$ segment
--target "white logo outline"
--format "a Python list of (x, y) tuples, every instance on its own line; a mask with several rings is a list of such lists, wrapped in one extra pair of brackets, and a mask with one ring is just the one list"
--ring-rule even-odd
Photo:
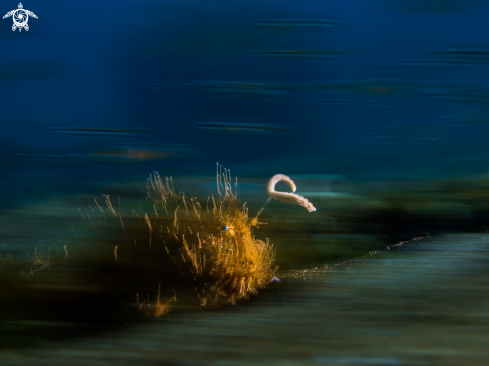
[(28, 10), (24, 9), (22, 3), (19, 3), (18, 8), (11, 11), (4, 15), (3, 18), (4, 19), (8, 17), (12, 16), (13, 20), (12, 30), (14, 31), (18, 28), (20, 33), (22, 28), (24, 28), (27, 32), (29, 29), (29, 27), (27, 23), (28, 21), (29, 15), (34, 18), (38, 19), (38, 16), (32, 12)]

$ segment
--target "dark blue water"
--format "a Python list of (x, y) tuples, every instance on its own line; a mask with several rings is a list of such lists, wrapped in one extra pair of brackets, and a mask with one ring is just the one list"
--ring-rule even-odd
[[(293, 174), (340, 174), (353, 181), (424, 179), (486, 173), (489, 148), (486, 143), (489, 126), (489, 5), (482, 0), (258, 1), (183, 0), (58, 2), (49, 0), (24, 2), (23, 6), (39, 17), (29, 19), (29, 31), (12, 31), (12, 17), (0, 21), (0, 103), (1, 107), (0, 160), (1, 167), (0, 196), (4, 208), (22, 199), (57, 192), (79, 191), (92, 181), (142, 180), (154, 169), (162, 174), (213, 175), (216, 160), (240, 176), (268, 177), (276, 173)], [(2, 0), (0, 12), (7, 13), (19, 4)]]

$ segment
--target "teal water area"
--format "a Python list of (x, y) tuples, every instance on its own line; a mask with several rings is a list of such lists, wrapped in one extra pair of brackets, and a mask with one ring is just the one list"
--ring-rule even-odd
[(489, 324), (488, 268), (489, 250), (489, 236), (485, 233), (436, 236), (415, 241), (333, 266), (301, 271), (289, 271), (283, 274), (281, 282), (250, 302), (234, 307), (227, 307), (212, 311), (196, 311), (171, 314), (144, 323), (127, 326), (117, 332), (103, 332), (76, 339), (51, 342), (47, 341), (34, 348), (0, 350), (1, 365), (104, 365), (109, 364), (134, 365), (311, 365), (486, 365), (489, 354), (487, 328)]

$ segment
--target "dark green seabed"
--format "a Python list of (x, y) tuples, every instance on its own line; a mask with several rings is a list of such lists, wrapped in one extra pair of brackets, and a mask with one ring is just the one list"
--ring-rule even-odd
[[(282, 281), (249, 302), (216, 310), (177, 311), (163, 317), (124, 325), (115, 330), (96, 331), (80, 337), (54, 340), (37, 341), (35, 346), (13, 347), (0, 350), (0, 364), (8, 365), (186, 365), (485, 365), (489, 356), (489, 292), (489, 234), (459, 234), (436, 236), (413, 241), (337, 265), (314, 269), (282, 272)], [(46, 332), (63, 329), (69, 334), (73, 323), (47, 323), (40, 327)], [(30, 325), (4, 319), (2, 337), (8, 337), (8, 327), (26, 327)]]

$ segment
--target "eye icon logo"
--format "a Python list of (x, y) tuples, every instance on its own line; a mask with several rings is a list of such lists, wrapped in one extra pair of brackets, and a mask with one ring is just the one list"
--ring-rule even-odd
[(8, 17), (12, 16), (13, 20), (12, 30), (15, 31), (18, 27), (19, 33), (23, 27), (27, 32), (29, 29), (29, 27), (27, 23), (28, 21), (29, 16), (30, 16), (37, 19), (39, 17), (32, 12), (28, 10), (23, 9), (23, 7), (22, 3), (19, 3), (18, 8), (11, 11), (4, 15), (3, 18), (4, 19)]

